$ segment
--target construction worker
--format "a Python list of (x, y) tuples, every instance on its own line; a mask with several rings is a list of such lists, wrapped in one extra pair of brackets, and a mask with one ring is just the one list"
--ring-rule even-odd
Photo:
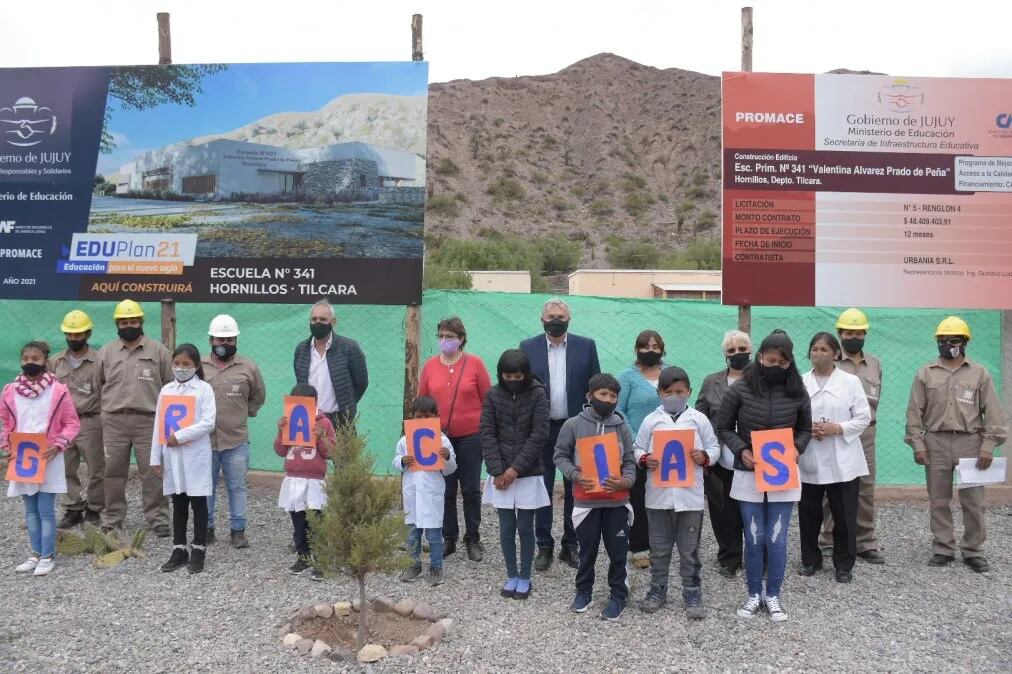
[[(65, 512), (57, 527), (63, 529), (70, 528), (85, 521), (98, 525), (105, 500), (103, 479), (105, 468), (101, 414), (101, 398), (98, 377), (98, 352), (90, 347), (89, 340), (92, 335), (93, 323), (89, 316), (81, 310), (72, 310), (62, 319), (61, 330), (65, 336), (67, 347), (53, 358), (52, 369), (57, 379), (68, 387), (80, 422), (80, 430), (73, 443), (64, 453), (67, 492), (64, 503)], [(83, 491), (78, 471), (82, 458), (87, 465), (88, 473), (87, 487)]]
[(119, 336), (99, 351), (99, 378), (102, 402), (102, 421), (106, 451), (105, 492), (105, 508), (103, 512), (103, 530), (122, 529), (126, 511), (126, 485), (132, 448), (135, 456), (142, 489), (144, 517), (150, 530), (159, 537), (170, 536), (167, 498), (162, 495), (162, 479), (150, 470), (150, 453), (157, 400), (163, 385), (174, 380), (171, 353), (165, 346), (143, 335), (144, 313), (137, 301), (123, 300), (115, 308), (113, 316)]
[[(880, 550), (875, 530), (875, 513), (874, 500), (876, 467), (876, 416), (881, 394), (882, 376), (882, 367), (878, 358), (864, 351), (865, 341), (869, 326), (869, 320), (863, 312), (856, 308), (849, 308), (840, 314), (835, 326), (842, 348), (841, 355), (836, 364), (842, 371), (855, 375), (861, 382), (871, 410), (871, 424), (859, 435), (868, 467), (868, 474), (858, 478), (858, 502), (856, 540), (858, 558), (873, 564), (885, 564), (885, 558)], [(824, 524), (819, 543), (823, 549), (832, 547), (833, 520), (827, 502), (824, 502)]]
[(246, 523), (247, 487), (246, 481), (249, 464), (249, 445), (248, 418), (255, 416), (265, 402), (266, 389), (259, 367), (252, 361), (237, 354), (237, 339), (240, 333), (237, 323), (233, 317), (223, 314), (212, 319), (209, 328), (210, 353), (202, 358), (204, 378), (214, 392), (217, 412), (215, 429), (211, 436), (212, 456), (212, 494), (209, 498), (209, 520), (208, 543), (214, 542), (215, 506), (219, 474), (223, 473), (229, 504), (231, 545), (236, 548), (248, 548), (248, 543), (245, 535)]
[[(956, 546), (951, 509), (953, 471), (961, 458), (976, 458), (976, 467), (983, 470), (991, 466), (993, 451), (1007, 440), (1008, 426), (991, 376), (986, 368), (966, 357), (966, 347), (972, 337), (969, 325), (959, 317), (950, 316), (937, 325), (936, 338), (940, 358), (919, 369), (912, 385), (907, 412), (905, 442), (913, 448), (915, 462), (925, 466), (930, 507), (930, 525), (933, 536), (933, 554), (927, 565), (939, 567), (947, 565), (955, 559)], [(983, 545), (986, 539), (984, 517), (985, 503), (984, 486), (959, 489), (959, 498), (963, 513), (964, 533), (959, 545), (965, 564), (977, 573), (989, 571), (989, 566), (983, 555)]]

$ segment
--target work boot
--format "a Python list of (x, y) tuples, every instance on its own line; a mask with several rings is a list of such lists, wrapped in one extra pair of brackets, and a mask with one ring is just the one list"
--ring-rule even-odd
[(533, 562), (534, 569), (540, 572), (547, 571), (550, 567), (552, 563), (553, 553), (553, 549), (549, 546), (539, 546), (537, 554)]
[(163, 572), (171, 572), (186, 565), (189, 560), (189, 555), (185, 547), (177, 546), (173, 548), (170, 559), (160, 567)]
[(72, 510), (67, 510), (56, 527), (59, 529), (69, 529), (74, 527), (84, 521), (84, 512)]
[(967, 566), (973, 571), (977, 573), (989, 572), (989, 565), (985, 558), (978, 556), (963, 559), (964, 563)]
[(422, 573), (422, 565), (419, 563), (403, 570), (400, 575), (400, 580), (407, 583), (414, 582)]
[(934, 567), (945, 567), (954, 560), (954, 557), (936, 553), (928, 560), (927, 565)]
[(84, 517), (84, 521), (93, 525), (98, 526), (100, 525), (101, 519), (99, 511), (91, 510), (90, 509), (85, 511)]
[(644, 599), (639, 602), (638, 607), (641, 611), (650, 614), (655, 613), (666, 604), (666, 599), (667, 587), (659, 588), (652, 585)]
[(480, 541), (466, 541), (465, 543), (469, 560), (476, 562), (480, 562), (483, 560), (484, 548)]
[(705, 618), (705, 610), (702, 603), (702, 596), (700, 587), (692, 589), (683, 589), (682, 594), (687, 617), (691, 620), (701, 620)]
[(193, 545), (190, 555), (188, 567), (188, 572), (191, 574), (199, 573), (204, 571), (204, 566), (206, 550)]
[(171, 532), (169, 526), (164, 524), (160, 524), (153, 527), (151, 530), (158, 538), (166, 538), (170, 536)]
[(878, 565), (885, 564), (885, 557), (882, 552), (876, 549), (856, 553), (857, 557), (868, 563)]
[(234, 549), (242, 549), (250, 547), (245, 536), (245, 532), (242, 530), (231, 530), (231, 544)]

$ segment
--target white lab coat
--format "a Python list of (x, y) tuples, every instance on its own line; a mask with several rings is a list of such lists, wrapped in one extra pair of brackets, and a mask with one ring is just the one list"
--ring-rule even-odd
[(406, 437), (402, 437), (398, 443), (393, 461), (394, 468), (402, 473), (402, 493), (405, 516), (405, 522), (421, 529), (441, 528), (443, 524), (445, 489), (444, 477), (453, 474), (456, 470), (455, 452), (446, 434), (441, 434), (441, 446), (449, 450), (450, 456), (444, 463), (443, 471), (412, 471), (403, 467), (401, 460), (407, 453)]
[[(711, 464), (716, 463), (722, 450), (707, 416), (689, 406), (674, 421), (661, 405), (643, 420), (634, 443), (634, 454), (638, 465), (643, 456), (652, 452), (652, 436), (655, 431), (678, 430), (694, 430), (694, 445), (691, 449), (698, 448), (707, 455)], [(662, 510), (687, 511), (702, 511), (704, 502), (704, 469), (692, 462), (691, 467), (695, 472), (695, 479), (693, 488), (657, 487), (654, 483), (654, 471), (647, 471), (645, 499), (646, 508)]]
[(813, 370), (803, 375), (803, 382), (811, 399), (813, 423), (819, 421), (829, 421), (840, 425), (844, 433), (818, 440), (813, 436), (799, 462), (801, 482), (813, 484), (828, 484), (846, 482), (869, 473), (860, 437), (871, 421), (870, 407), (861, 380), (855, 376), (836, 367), (821, 391), (818, 386)]
[[(49, 411), (52, 404), (53, 386), (49, 384), (37, 398), (28, 398), (15, 394), (14, 398), (16, 410), (17, 428), (12, 430), (22, 433), (36, 433), (47, 434), (50, 424)], [(39, 484), (11, 481), (8, 486), (7, 497), (33, 495), (40, 492), (44, 493), (65, 494), (67, 490), (65, 471), (64, 452), (60, 451), (46, 465), (43, 483)]]
[(156, 412), (151, 448), (151, 466), (161, 465), (163, 472), (163, 495), (184, 494), (191, 496), (208, 496), (212, 494), (211, 470), (212, 460), (210, 434), (215, 429), (216, 409), (214, 392), (210, 385), (195, 376), (185, 383), (170, 382), (162, 388), (156, 410), (160, 409), (162, 396), (195, 396), (195, 419), (193, 424), (176, 432), (175, 436), (179, 444), (178, 448), (161, 444), (159, 429), (162, 423), (161, 415)]

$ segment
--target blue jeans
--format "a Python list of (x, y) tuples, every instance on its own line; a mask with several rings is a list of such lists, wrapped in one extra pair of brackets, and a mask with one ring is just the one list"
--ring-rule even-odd
[(794, 502), (755, 502), (739, 501), (744, 529), (745, 551), (745, 567), (747, 588), (750, 596), (763, 594), (763, 554), (765, 549), (767, 555), (766, 588), (766, 596), (779, 596), (785, 572), (787, 559), (787, 537)]
[(430, 567), (434, 569), (441, 569), (443, 564), (443, 545), (442, 528), (419, 529), (414, 524), (409, 524), (407, 542), (408, 553), (414, 561), (416, 566), (421, 566), (421, 540), (423, 532), (429, 544)]
[(55, 502), (55, 493), (39, 492), (35, 494), (22, 496), (25, 507), (27, 529), (33, 553), (37, 554), (44, 558), (52, 558), (55, 554), (56, 525)]
[[(514, 509), (497, 508), (500, 525), (500, 541), (505, 561), (508, 578), (519, 578), (530, 580), (534, 553), (535, 542), (534, 523), (536, 510), (526, 509)], [(518, 533), (520, 541), (520, 563), (518, 572), (516, 542)]]
[(229, 501), (230, 526), (232, 531), (246, 531), (247, 489), (247, 473), (249, 466), (249, 443), (245, 442), (234, 448), (222, 450), (212, 450), (212, 494), (208, 499), (208, 514), (209, 528), (215, 528), (215, 505), (218, 488), (219, 473), (223, 473)]

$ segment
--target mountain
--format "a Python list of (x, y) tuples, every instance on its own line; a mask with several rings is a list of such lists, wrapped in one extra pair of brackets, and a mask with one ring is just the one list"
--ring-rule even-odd
[(426, 222), (428, 234), (478, 238), (494, 231), (527, 237), (560, 234), (584, 245), (582, 267), (607, 267), (607, 240), (644, 241), (675, 250), (697, 237), (719, 239), (720, 113), (720, 78), (678, 69), (656, 69), (608, 53), (584, 59), (552, 75), (450, 81), (429, 86), (427, 173), (429, 204)]

